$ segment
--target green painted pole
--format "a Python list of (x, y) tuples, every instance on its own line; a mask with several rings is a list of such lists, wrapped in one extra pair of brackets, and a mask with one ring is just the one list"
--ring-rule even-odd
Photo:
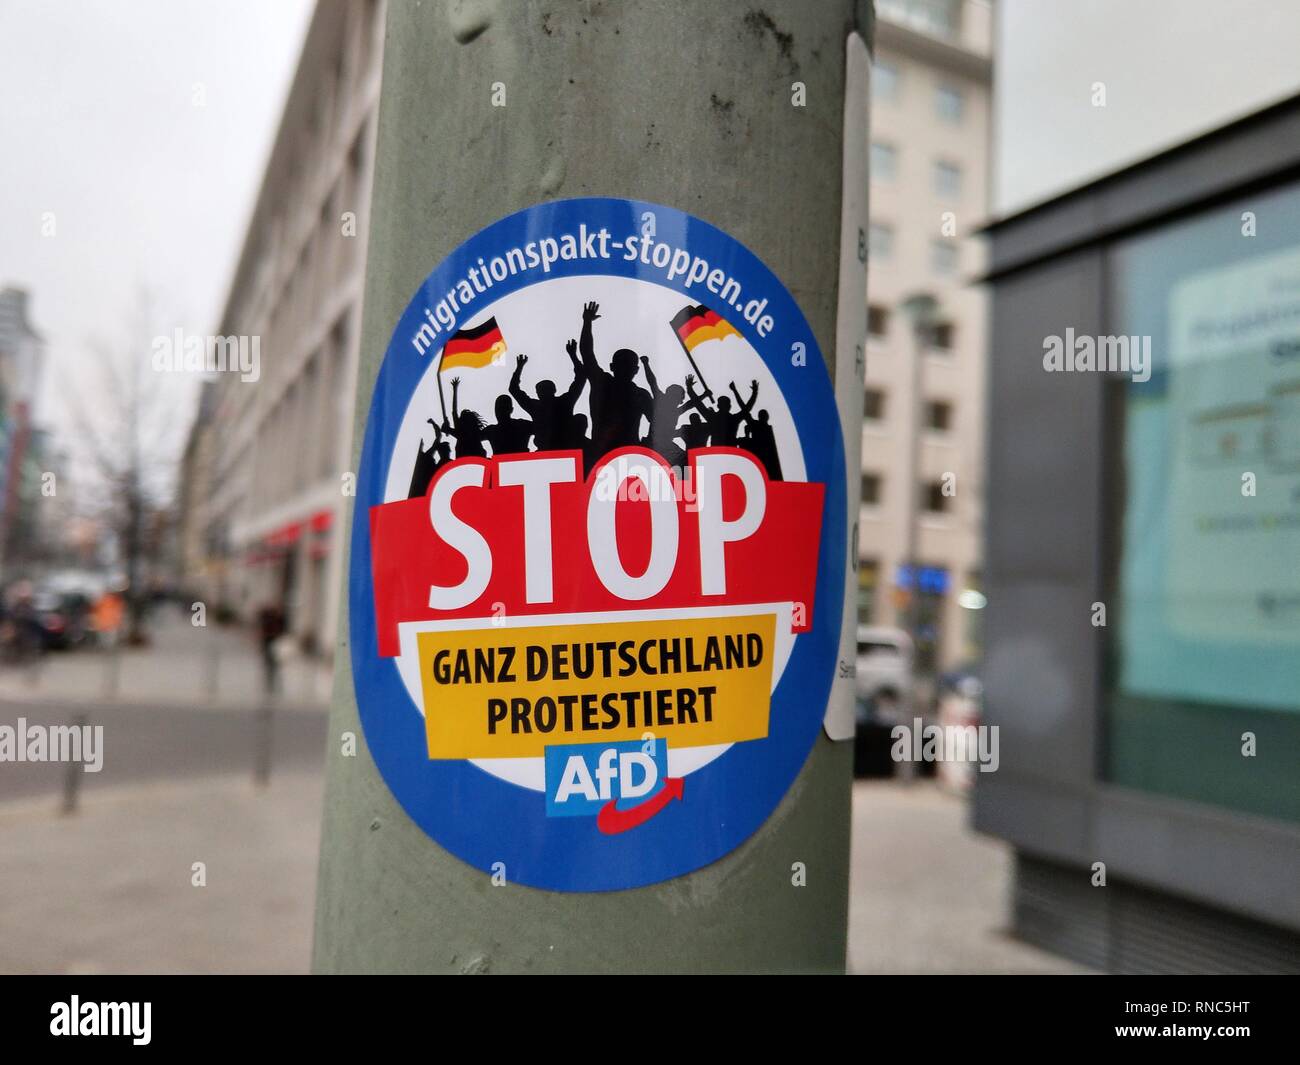
[[(464, 239), (502, 216), (549, 199), (589, 195), (633, 198), (674, 206), (718, 225), (763, 258), (798, 300), (834, 376), (841, 227), (841, 174), (847, 37), (855, 31), (870, 40), (871, 6), (864, 0), (728, 0), (691, 4), (665, 0), (507, 2), (389, 2), (354, 432), (354, 470), (377, 368), (396, 320), (429, 271)], [(366, 750), (353, 693), (345, 615), (338, 644), (316, 919), (314, 967), (319, 972), (602, 972), (841, 971), (845, 968), (850, 824), (851, 745), (819, 736), (797, 780), (760, 831), (732, 853), (701, 871), (651, 887), (600, 894), (553, 893), (493, 880), (434, 844), (398, 807)]]

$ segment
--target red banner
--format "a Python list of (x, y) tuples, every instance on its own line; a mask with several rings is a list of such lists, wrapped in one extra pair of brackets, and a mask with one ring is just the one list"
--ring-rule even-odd
[[(632, 447), (607, 455), (587, 477), (549, 483), (551, 600), (527, 602), (524, 486), (499, 483), (499, 464), (572, 457), (576, 471), (583, 468), (578, 451), (457, 460), (438, 470), (427, 495), (370, 508), (372, 571), (380, 656), (399, 654), (398, 623), (441, 619), (792, 602), (794, 631), (806, 631), (812, 614), (825, 486), (818, 483), (770, 481), (750, 453), (733, 448), (706, 448), (691, 452), (686, 479), (679, 479), (654, 452)], [(671, 536), (671, 508), (661, 501), (658, 532), (641, 481), (629, 476), (616, 496), (608, 491), (618, 474), (600, 475), (603, 467), (622, 461), (645, 467), (648, 458), (664, 469), (673, 488), (678, 549), (670, 574), (655, 594), (629, 601), (610, 592), (593, 562), (588, 529), (602, 526), (590, 517), (596, 509), (613, 506), (614, 550), (628, 575), (642, 575), (651, 559), (653, 536)], [(461, 485), (450, 495), (450, 514), (483, 537), (490, 552), (490, 574), (480, 595), (450, 611), (430, 609), (430, 586), (454, 587), (468, 580), (470, 567), (465, 554), (448, 544), (433, 525), (431, 503), (444, 476), (471, 464), (481, 468), (481, 484)], [(764, 486), (760, 502), (737, 475), (696, 476), (696, 461), (711, 454), (753, 464)], [(705, 593), (701, 570), (701, 556), (723, 559), (723, 574), (709, 574), (710, 595)], [(738, 525), (749, 507), (758, 525), (742, 537), (725, 524)], [(722, 552), (710, 554), (701, 548), (701, 514), (712, 514), (705, 536)], [(720, 494), (721, 511), (710, 511), (711, 500), (699, 498), (711, 486)], [(607, 543), (594, 545), (597, 551), (611, 551)]]

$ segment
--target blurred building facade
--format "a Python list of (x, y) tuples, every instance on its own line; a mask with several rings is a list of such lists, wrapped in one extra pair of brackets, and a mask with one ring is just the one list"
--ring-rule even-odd
[[(860, 530), (859, 606), (862, 623), (906, 628), (909, 597), (916, 596), (922, 668), (949, 668), (972, 656), (980, 598), (962, 594), (981, 585), (986, 298), (971, 282), (982, 270), (982, 248), (973, 233), (985, 218), (992, 67), (992, 9), (982, 0), (878, 0), (871, 109), (870, 208), (867, 357)], [(920, 293), (935, 298), (937, 318), (917, 329), (901, 305)], [(913, 533), (918, 567), (908, 566)]]
[[(184, 593), (201, 597), (209, 594), (207, 585), (216, 583), (217, 569), (221, 564), (214, 545), (210, 541), (206, 519), (209, 512), (206, 496), (211, 489), (216, 436), (212, 429), (213, 414), (218, 395), (218, 382), (208, 381), (201, 386), (195, 417), (182, 459), (176, 502), (177, 544), (175, 586)], [(194, 587), (197, 581), (204, 587)]]
[(49, 439), (33, 425), (33, 412), (44, 368), (44, 340), (31, 323), (28, 291), (17, 287), (7, 287), (0, 292), (0, 576), (4, 573), (4, 565), (19, 556), (26, 556), (33, 544), (38, 542), (41, 468), (40, 456)]
[(331, 648), (338, 612), (342, 537), (340, 515), (349, 486), (345, 473), (352, 436), (352, 398), (355, 382), (383, 31), (383, 0), (319, 4), (314, 12), (216, 334), (260, 339), (260, 378), (251, 383), (230, 372), (218, 374), (195, 422), (181, 477), (187, 489), (180, 517), (184, 585), (222, 610), (249, 617), (270, 600), (280, 604), (304, 649)]

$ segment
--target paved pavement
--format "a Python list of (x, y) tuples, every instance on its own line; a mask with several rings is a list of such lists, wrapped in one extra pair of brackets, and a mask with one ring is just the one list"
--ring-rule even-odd
[(907, 785), (888, 781), (858, 781), (853, 792), (849, 970), (856, 973), (1074, 973), (1088, 971), (1009, 937), (1006, 930), (1012, 857), (1010, 849), (998, 841), (974, 834), (967, 826), (967, 803), (927, 780)]
[[(302, 972), (308, 968), (322, 788), (320, 772), (296, 769), (275, 774), (268, 790), (258, 792), (243, 775), (88, 792), (79, 814), (59, 818), (48, 800), (0, 803), (0, 972)], [(1012, 940), (1003, 933), (1009, 855), (1000, 844), (973, 836), (964, 827), (964, 803), (927, 783), (858, 782), (856, 789), (849, 961), (854, 972), (1078, 972), (1069, 964)], [(207, 887), (191, 886), (192, 864), (205, 862)]]
[[(227, 777), (124, 789), (89, 795), (80, 813), (66, 818), (52, 815), (48, 801), (0, 803), (0, 952), (0, 973), (250, 973), (305, 972), (309, 966), (322, 776), (318, 771), (274, 776), (268, 789), (257, 792), (245, 778)], [(207, 886), (193, 885), (195, 862), (203, 862)]]

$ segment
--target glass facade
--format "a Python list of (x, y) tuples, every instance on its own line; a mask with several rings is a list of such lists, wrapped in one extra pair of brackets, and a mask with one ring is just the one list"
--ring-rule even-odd
[(1097, 353), (1127, 367), (1113, 376), (1109, 399), (1110, 499), (1107, 553), (1104, 776), (1112, 783), (1280, 820), (1300, 821), (1300, 187), (1293, 185), (1219, 207), (1117, 244), (1109, 251), (1110, 338), (1098, 338)]

